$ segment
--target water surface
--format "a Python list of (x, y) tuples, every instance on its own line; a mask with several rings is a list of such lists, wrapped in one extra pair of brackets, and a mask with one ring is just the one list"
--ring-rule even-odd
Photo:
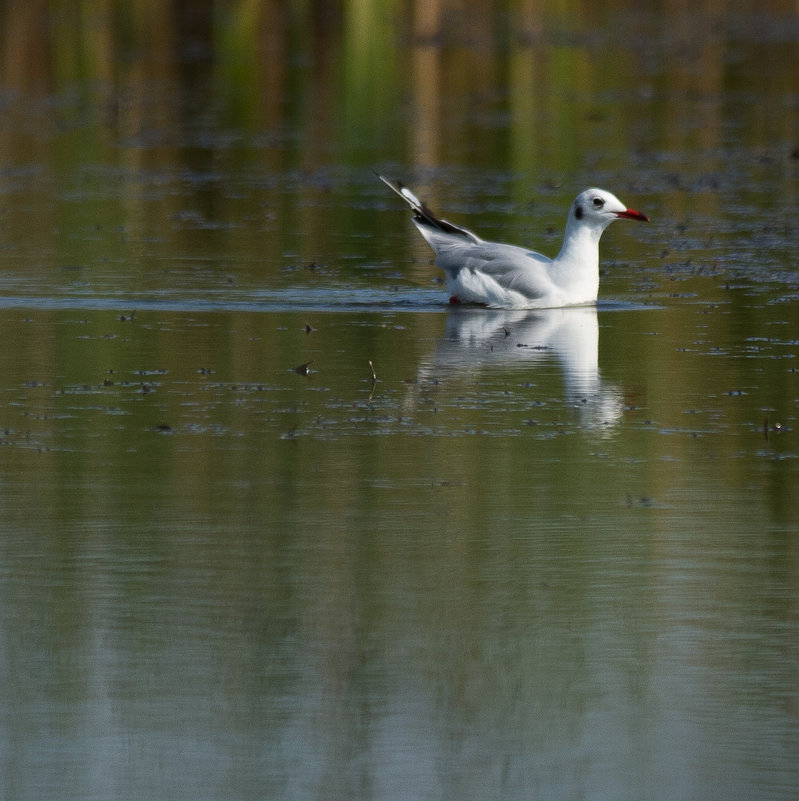
[[(441, 6), (447, 25), (432, 38), (404, 5), (343, 4), (343, 16), (315, 17), (300, 3), (279, 10), (231, 2), (187, 14), (111, 4), (112, 14), (87, 17), (43, 5), (40, 17), (5, 8), (3, 93), (7, 161), (0, 175), (0, 674), (0, 787), (9, 799), (108, 799), (794, 799), (799, 781), (799, 596), (798, 287), (794, 250), (798, 79), (787, 69), (799, 28), (792, 4), (656, 12), (619, 3), (532, 14), (524, 4), (481, 8), (469, 20)], [(557, 252), (568, 202), (587, 184), (604, 185), (654, 219), (652, 226), (613, 226), (603, 238), (601, 299), (597, 308), (521, 313), (449, 307), (425, 244), (370, 167), (404, 178), (453, 219), (485, 235)], [(26, 60), (13, 45), (29, 39), (52, 59)]]

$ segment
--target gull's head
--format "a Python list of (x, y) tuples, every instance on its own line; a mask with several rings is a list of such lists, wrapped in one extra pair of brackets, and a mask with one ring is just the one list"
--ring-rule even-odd
[(611, 223), (617, 219), (628, 219), (649, 222), (649, 217), (633, 209), (626, 207), (616, 196), (609, 192), (598, 188), (592, 188), (584, 191), (577, 196), (571, 209), (569, 222), (584, 226), (596, 228), (602, 231)]

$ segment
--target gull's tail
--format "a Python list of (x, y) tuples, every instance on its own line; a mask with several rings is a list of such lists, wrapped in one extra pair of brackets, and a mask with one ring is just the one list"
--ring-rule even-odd
[(465, 239), (472, 243), (478, 244), (482, 241), (474, 234), (468, 230), (455, 225), (439, 217), (409, 189), (399, 182), (394, 182), (379, 173), (374, 174), (405, 201), (414, 211), (413, 221), (429, 241), (426, 230), (431, 230)]

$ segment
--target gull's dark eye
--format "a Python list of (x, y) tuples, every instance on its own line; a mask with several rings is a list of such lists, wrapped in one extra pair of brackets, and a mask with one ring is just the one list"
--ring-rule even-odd
[(604, 199), (600, 197), (594, 197), (592, 201), (593, 207), (598, 209), (603, 207), (605, 203)]

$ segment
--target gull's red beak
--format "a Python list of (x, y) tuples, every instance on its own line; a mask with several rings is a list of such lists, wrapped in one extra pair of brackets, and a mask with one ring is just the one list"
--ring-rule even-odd
[(649, 217), (633, 209), (628, 208), (624, 211), (615, 213), (618, 218), (622, 218), (640, 221), (650, 222)]

